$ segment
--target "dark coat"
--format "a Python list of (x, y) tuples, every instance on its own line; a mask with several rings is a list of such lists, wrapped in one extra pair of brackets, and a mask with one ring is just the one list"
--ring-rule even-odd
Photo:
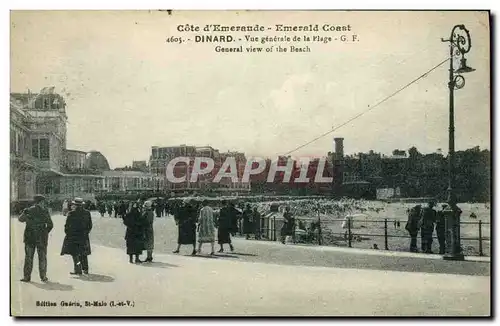
[(143, 214), (143, 218), (145, 221), (145, 249), (148, 250), (153, 250), (154, 248), (154, 226), (153, 228), (154, 220), (154, 215), (152, 210), (146, 210), (141, 214)]
[(98, 211), (102, 214), (106, 212), (106, 207), (104, 203), (103, 202), (99, 202), (97, 206), (98, 206)]
[(91, 249), (89, 237), (89, 234), (92, 228), (92, 221), (90, 212), (82, 207), (77, 207), (77, 209), (68, 213), (65, 226), (65, 236), (62, 247), (61, 255), (91, 255)]
[(443, 211), (440, 211), (436, 213), (436, 220), (435, 229), (438, 234), (444, 234), (445, 232), (445, 215)]
[(186, 205), (179, 208), (178, 215), (178, 244), (194, 244), (196, 241), (196, 227), (197, 213), (196, 208), (190, 205)]
[(281, 235), (284, 236), (292, 236), (294, 235), (295, 227), (295, 220), (291, 214), (292, 213), (286, 212), (283, 215), (284, 219), (284, 223), (281, 229)]
[(253, 222), (254, 215), (253, 211), (249, 210), (245, 210), (243, 213), (243, 234), (253, 234), (255, 230), (254, 227), (254, 220)]
[(429, 207), (425, 207), (422, 211), (421, 215), (421, 230), (430, 231), (431, 233), (434, 229), (434, 224), (436, 221), (436, 217), (437, 213), (434, 209)]
[(220, 209), (219, 217), (217, 222), (218, 226), (218, 243), (220, 244), (231, 243), (230, 234), (234, 234), (237, 230), (238, 211), (234, 207), (228, 206), (230, 207), (226, 206)]
[(255, 211), (253, 212), (254, 228), (255, 232), (259, 233), (261, 230), (261, 214), (259, 212)]
[(26, 225), (24, 233), (24, 244), (30, 245), (47, 246), (48, 242), (48, 235), (53, 228), (53, 223), (51, 219), (49, 211), (39, 205), (34, 205), (24, 210), (22, 214), (18, 217), (20, 222), (26, 222)]
[(145, 248), (145, 239), (146, 219), (142, 217), (140, 211), (136, 208), (132, 208), (130, 212), (126, 214), (123, 220), (124, 223), (127, 227), (125, 237), (127, 249), (127, 254), (132, 255), (140, 255)]
[(410, 210), (408, 214), (408, 219), (405, 228), (410, 234), (412, 236), (416, 236), (420, 227), (421, 219), (420, 221), (421, 215), (421, 206), (417, 205)]

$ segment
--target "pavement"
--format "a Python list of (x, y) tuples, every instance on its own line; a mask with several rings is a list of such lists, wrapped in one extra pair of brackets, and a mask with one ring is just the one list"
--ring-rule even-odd
[(38, 271), (36, 261), (31, 283), (21, 283), (24, 249), (22, 241), (23, 224), (11, 218), (11, 313), (15, 316), (490, 316), (490, 263), (486, 261), (449, 262), (432, 257), (377, 251), (296, 246), (273, 243), (235, 239), (236, 251), (211, 258), (207, 255), (189, 256), (191, 248), (183, 248), (180, 255), (171, 254), (176, 238), (175, 223), (167, 218), (156, 219), (155, 238), (155, 262), (148, 264), (130, 264), (124, 248), (124, 227), (119, 219), (94, 217), (94, 228), (92, 232), (92, 254), (89, 258), (90, 275), (77, 277), (68, 274), (72, 269), (71, 257), (59, 255), (63, 239), (64, 216), (53, 216), (55, 228), (50, 236), (48, 252), (48, 271), (49, 283), (41, 283), (37, 276)]
[[(467, 257), (467, 261), (444, 261), (440, 255), (415, 254), (416, 253), (379, 250), (371, 250), (342, 247), (331, 247), (311, 245), (283, 245), (279, 242), (247, 240), (241, 237), (233, 237), (233, 242), (236, 249), (234, 253), (226, 252), (224, 256), (218, 255), (219, 259), (278, 264), (285, 265), (365, 269), (389, 271), (400, 271), (455, 274), (490, 276), (490, 268), (489, 257)], [(94, 214), (94, 228), (91, 234), (92, 243), (120, 249), (125, 253), (125, 227), (120, 219), (102, 217)], [(178, 231), (173, 218), (169, 216), (155, 219), (155, 253), (171, 254), (176, 245)], [(193, 248), (189, 246), (183, 246), (180, 254), (189, 255)], [(204, 251), (209, 253), (209, 245), (205, 243)]]

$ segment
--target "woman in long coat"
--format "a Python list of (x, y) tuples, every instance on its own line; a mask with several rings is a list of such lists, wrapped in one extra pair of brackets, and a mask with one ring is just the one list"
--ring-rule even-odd
[(133, 264), (133, 256), (135, 256), (135, 263), (142, 263), (139, 257), (142, 253), (145, 248), (145, 220), (142, 216), (136, 204), (134, 204), (132, 208), (128, 214), (126, 214), (123, 220), (127, 228), (125, 237), (127, 250), (127, 254), (129, 255), (129, 262)]
[(218, 242), (220, 246), (220, 250), (218, 252), (223, 253), (223, 244), (229, 244), (231, 251), (234, 251), (234, 248), (231, 242), (231, 238), (230, 234), (235, 231), (235, 210), (232, 205), (228, 202), (223, 201), (223, 206), (220, 211), (218, 221)]
[(145, 222), (145, 248), (147, 251), (147, 255), (146, 262), (152, 262), (153, 260), (152, 254), (154, 249), (154, 226), (153, 228), (154, 220), (154, 215), (151, 201), (145, 201), (143, 208), (143, 218)]
[(203, 201), (203, 206), (199, 213), (198, 236), (198, 241), (199, 245), (198, 249), (198, 253), (201, 253), (201, 248), (203, 243), (211, 243), (211, 251), (210, 255), (214, 255), (215, 230), (215, 226), (214, 215), (213, 209), (208, 205), (208, 201)]
[(250, 205), (247, 205), (245, 210), (244, 210), (242, 215), (243, 221), (243, 234), (245, 234), (247, 240), (248, 239), (249, 239), (251, 234), (255, 233), (254, 232), (253, 219), (253, 215), (254, 215), (251, 209)]
[(75, 209), (69, 212), (65, 224), (65, 236), (62, 247), (61, 255), (71, 255), (74, 263), (74, 270), (71, 274), (81, 275), (83, 272), (87, 274), (89, 269), (87, 256), (91, 254), (91, 249), (89, 237), (89, 234), (93, 226), (91, 216), (89, 211), (83, 208), (83, 199), (77, 198), (72, 203), (75, 207)]
[(197, 211), (191, 201), (187, 201), (178, 209), (177, 213), (176, 222), (178, 226), (178, 244), (177, 248), (172, 253), (179, 253), (181, 245), (192, 245), (193, 247), (192, 255), (196, 255), (196, 223)]

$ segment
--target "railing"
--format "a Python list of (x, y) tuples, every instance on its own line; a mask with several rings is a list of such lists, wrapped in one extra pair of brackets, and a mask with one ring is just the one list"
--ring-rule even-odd
[[(406, 220), (391, 219), (387, 218), (378, 220), (362, 219), (355, 219), (350, 223), (345, 223), (345, 228), (341, 227), (345, 219), (329, 219), (323, 218), (319, 224), (317, 219), (295, 219), (296, 226), (301, 221), (307, 224), (316, 223), (316, 227), (300, 231), (296, 229), (292, 239), (294, 243), (318, 245), (351, 247), (367, 249), (375, 249), (399, 251), (409, 251), (411, 238), (405, 228)], [(462, 248), (465, 255), (474, 256), (490, 256), (490, 222), (479, 221), (462, 221), (460, 231)], [(280, 216), (261, 217), (260, 236), (261, 240), (275, 241), (284, 240), (280, 237), (283, 220)], [(432, 249), (434, 253), (439, 253), (439, 238), (434, 230)], [(420, 249), (421, 233), (419, 229), (417, 244)], [(383, 241), (381, 246), (377, 239)]]

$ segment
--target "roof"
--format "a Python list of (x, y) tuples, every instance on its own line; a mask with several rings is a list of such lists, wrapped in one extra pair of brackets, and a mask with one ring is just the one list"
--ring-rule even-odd
[(135, 176), (140, 177), (154, 177), (155, 175), (150, 173), (139, 171), (118, 171), (114, 170), (112, 171), (103, 171), (103, 175), (105, 176), (112, 177), (131, 177)]
[(84, 154), (87, 154), (87, 152), (79, 150), (65, 149), (66, 152), (72, 152)]
[(85, 164), (87, 168), (99, 170), (104, 171), (110, 170), (109, 164), (106, 158), (102, 153), (95, 151), (90, 151), (86, 156), (86, 160)]

